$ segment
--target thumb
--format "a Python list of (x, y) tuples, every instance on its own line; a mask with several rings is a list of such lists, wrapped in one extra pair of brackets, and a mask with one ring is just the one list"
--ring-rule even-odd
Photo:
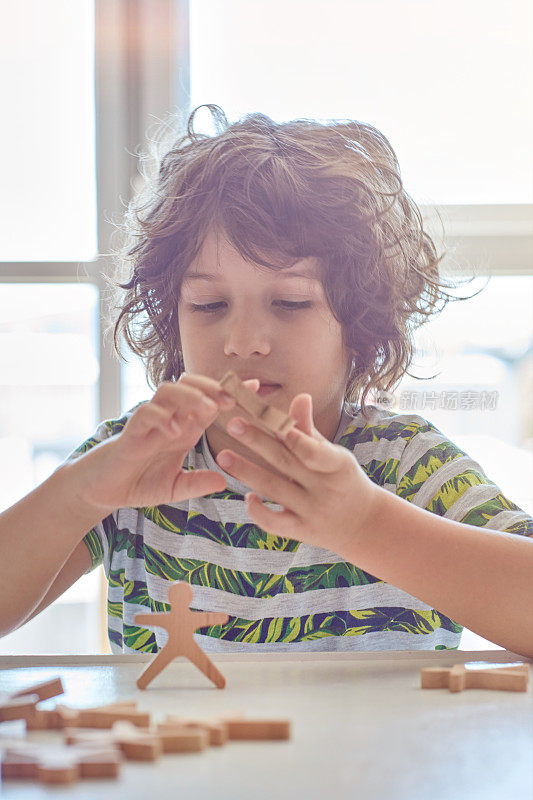
[(296, 422), (296, 427), (308, 435), (312, 435), (317, 432), (313, 422), (312, 397), (309, 393), (303, 393), (294, 397), (290, 405), (289, 414)]
[(205, 496), (213, 493), (223, 491), (226, 487), (226, 482), (223, 476), (213, 471), (200, 469), (188, 471), (181, 469), (173, 486), (172, 496), (169, 502), (177, 502), (186, 499)]

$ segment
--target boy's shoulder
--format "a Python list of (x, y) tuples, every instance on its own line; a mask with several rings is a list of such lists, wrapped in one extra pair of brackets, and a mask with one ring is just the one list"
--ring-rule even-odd
[(335, 442), (351, 449), (354, 445), (376, 442), (396, 442), (401, 439), (406, 445), (418, 434), (435, 434), (442, 437), (441, 431), (434, 426), (429, 420), (417, 414), (411, 413), (395, 413), (388, 409), (371, 405), (367, 407), (364, 416), (359, 406), (352, 404), (345, 404), (340, 428)]
[(99, 423), (94, 433), (69, 454), (66, 460), (69, 461), (85, 453), (93, 447), (103, 441), (121, 432), (132, 415), (139, 407), (149, 401), (145, 400), (138, 403), (126, 412), (119, 418), (106, 419)]

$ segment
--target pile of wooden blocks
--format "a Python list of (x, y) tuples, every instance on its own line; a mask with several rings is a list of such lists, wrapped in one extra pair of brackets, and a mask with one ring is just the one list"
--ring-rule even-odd
[(99, 707), (76, 709), (61, 704), (50, 710), (37, 708), (38, 702), (63, 693), (61, 679), (57, 679), (29, 687), (18, 693), (0, 697), (0, 722), (7, 720), (25, 719), (27, 731), (44, 730), (62, 730), (64, 743), (55, 744), (5, 739), (0, 741), (2, 752), (1, 774), (3, 779), (19, 778), (39, 781), (48, 784), (68, 784), (84, 778), (118, 778), (121, 763), (124, 759), (153, 761), (167, 753), (188, 753), (206, 750), (210, 746), (220, 747), (232, 740), (285, 740), (290, 738), (290, 721), (285, 719), (249, 719), (244, 716), (225, 716), (209, 719), (198, 719), (169, 716), (153, 725), (150, 713), (138, 710), (135, 701), (125, 701)]

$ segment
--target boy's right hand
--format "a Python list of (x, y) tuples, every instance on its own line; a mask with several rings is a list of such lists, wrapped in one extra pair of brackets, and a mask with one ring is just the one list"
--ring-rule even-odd
[[(117, 508), (151, 506), (179, 501), (224, 490), (226, 483), (223, 476), (211, 470), (183, 470), (182, 465), (186, 456), (208, 426), (212, 424), (220, 410), (228, 410), (236, 404), (234, 398), (224, 392), (216, 380), (201, 375), (183, 374), (177, 383), (166, 382), (159, 387), (150, 401), (137, 408), (121, 432), (97, 445), (85, 454), (65, 466), (76, 472), (76, 500), (102, 512), (102, 518)], [(248, 388), (255, 392), (259, 387), (259, 380), (244, 381)]]

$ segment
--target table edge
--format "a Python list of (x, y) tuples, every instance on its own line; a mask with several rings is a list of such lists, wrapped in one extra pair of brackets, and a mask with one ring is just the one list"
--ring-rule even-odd
[[(321, 652), (293, 653), (282, 652), (278, 653), (232, 653), (208, 654), (214, 662), (299, 662), (316, 661), (329, 663), (346, 661), (353, 662), (422, 662), (428, 664), (433, 663), (444, 666), (471, 661), (486, 661), (498, 663), (513, 661), (520, 661), (533, 664), (533, 660), (507, 650), (443, 651), (412, 651), (373, 651), (342, 653)], [(0, 670), (22, 667), (89, 666), (108, 666), (132, 663), (139, 664), (150, 661), (154, 654), (139, 653), (111, 655), (101, 654), (71, 655), (0, 655)]]

